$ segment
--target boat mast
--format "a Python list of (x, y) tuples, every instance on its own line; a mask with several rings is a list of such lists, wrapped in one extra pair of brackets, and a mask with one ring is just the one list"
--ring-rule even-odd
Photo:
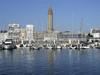
[(37, 42), (36, 39), (36, 17), (35, 20), (35, 42)]
[(73, 13), (72, 15), (72, 44), (73, 42)]
[[(57, 44), (59, 44), (59, 35), (60, 37), (59, 33), (57, 39)], [(58, 23), (58, 32), (59, 30), (59, 21)]]
[(58, 32), (59, 30), (59, 21), (58, 23)]
[(42, 20), (42, 43), (44, 38), (43, 26), (43, 18)]
[(83, 13), (82, 15), (81, 25), (80, 29), (81, 37), (82, 39), (82, 31), (83, 19)]
[(3, 22), (3, 42), (4, 40), (4, 20)]

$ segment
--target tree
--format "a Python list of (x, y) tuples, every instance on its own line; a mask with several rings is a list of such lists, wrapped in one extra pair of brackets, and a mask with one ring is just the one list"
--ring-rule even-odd
[(90, 38), (94, 36), (93, 35), (92, 36), (89, 32), (87, 36), (88, 37)]

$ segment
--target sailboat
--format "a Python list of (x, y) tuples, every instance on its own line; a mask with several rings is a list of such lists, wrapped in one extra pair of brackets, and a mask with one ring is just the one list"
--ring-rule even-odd
[(42, 21), (42, 34), (41, 32), (42, 36), (41, 35), (42, 39), (40, 40), (42, 40), (40, 45), (38, 46), (42, 49), (44, 49), (44, 48), (43, 44), (44, 45), (43, 39), (44, 41), (44, 37), (43, 26), (43, 18)]
[[(2, 45), (2, 39), (0, 39), (0, 49)], [(1, 32), (1, 27), (0, 29), (0, 34)]]
[(50, 40), (48, 44), (47, 45), (47, 49), (53, 49), (52, 45), (51, 44), (51, 29), (49, 32), (50, 36)]
[(54, 48), (50, 45), (52, 44), (47, 44), (47, 49), (52, 49)]
[[(58, 34), (57, 42), (56, 49), (62, 49), (62, 47), (59, 42), (59, 36)], [(59, 22), (58, 24), (58, 32), (59, 30)]]
[[(90, 47), (90, 45), (86, 43), (80, 43), (80, 49), (89, 49)], [(80, 31), (81, 34), (81, 38), (83, 38), (82, 35), (82, 30), (83, 20), (83, 16), (82, 14), (82, 19)]]
[(35, 20), (35, 44), (33, 44), (32, 48), (35, 50), (39, 50), (40, 49), (37, 43), (36, 34), (36, 18)]
[(72, 15), (72, 36), (71, 45), (68, 47), (71, 49), (76, 49), (77, 47), (77, 45), (73, 44), (73, 13)]

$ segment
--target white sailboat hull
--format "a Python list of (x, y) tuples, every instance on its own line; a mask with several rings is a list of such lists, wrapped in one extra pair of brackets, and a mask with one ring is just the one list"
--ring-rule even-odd
[(62, 47), (58, 45), (57, 46), (56, 48), (58, 49), (62, 49)]

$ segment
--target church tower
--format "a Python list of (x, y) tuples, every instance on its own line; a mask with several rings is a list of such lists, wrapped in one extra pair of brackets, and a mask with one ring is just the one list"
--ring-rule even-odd
[(53, 31), (53, 15), (51, 6), (50, 4), (48, 11), (48, 27), (47, 31)]

